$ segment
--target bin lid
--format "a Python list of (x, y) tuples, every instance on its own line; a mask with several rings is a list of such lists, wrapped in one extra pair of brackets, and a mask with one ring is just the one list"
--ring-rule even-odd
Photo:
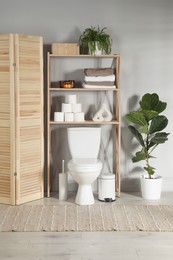
[(99, 179), (105, 179), (106, 180), (115, 179), (115, 174), (111, 173), (106, 173), (108, 174), (101, 174), (99, 177)]

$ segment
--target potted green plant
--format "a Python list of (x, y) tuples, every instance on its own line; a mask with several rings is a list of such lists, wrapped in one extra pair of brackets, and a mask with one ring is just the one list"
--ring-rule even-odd
[[(155, 176), (155, 169), (150, 163), (150, 159), (155, 158), (151, 155), (158, 145), (165, 143), (168, 139), (169, 133), (163, 132), (163, 129), (165, 129), (168, 123), (168, 119), (163, 115), (160, 114), (167, 108), (167, 103), (159, 100), (159, 96), (155, 93), (146, 93), (139, 102), (140, 108), (139, 110), (130, 112), (126, 116), (126, 120), (134, 125), (128, 125), (128, 128), (133, 135), (141, 146), (141, 148), (135, 155), (131, 160), (135, 163), (144, 160), (146, 165), (145, 165), (144, 169), (147, 173), (147, 176), (142, 176), (141, 181), (141, 190), (143, 198), (148, 199), (159, 199), (161, 192), (162, 176)], [(156, 188), (158, 184), (158, 189)]]
[(105, 32), (105, 31), (107, 28), (105, 27), (101, 29), (99, 26), (97, 28), (92, 26), (90, 27), (85, 29), (79, 39), (79, 43), (81, 47), (81, 53), (84, 54), (88, 53), (92, 55), (98, 55), (103, 53), (106, 54), (110, 54), (111, 52), (111, 40), (110, 35)]

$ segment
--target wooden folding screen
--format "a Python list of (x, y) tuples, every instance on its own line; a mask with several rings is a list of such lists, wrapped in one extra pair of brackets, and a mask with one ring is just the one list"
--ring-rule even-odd
[(41, 198), (43, 197), (43, 48), (42, 37), (37, 36), (10, 34), (1, 34), (0, 37), (0, 203), (13, 204), (11, 205), (19, 204)]

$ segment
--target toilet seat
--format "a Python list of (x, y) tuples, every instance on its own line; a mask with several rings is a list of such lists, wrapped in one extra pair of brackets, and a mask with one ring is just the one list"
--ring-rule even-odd
[(91, 172), (100, 171), (102, 169), (102, 165), (101, 161), (95, 158), (78, 158), (74, 159), (71, 159), (68, 163), (68, 169), (71, 171), (85, 173), (85, 172), (87, 173)]

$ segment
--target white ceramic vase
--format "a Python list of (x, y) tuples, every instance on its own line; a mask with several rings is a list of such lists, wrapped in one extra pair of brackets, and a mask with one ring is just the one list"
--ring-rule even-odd
[(111, 121), (113, 116), (112, 115), (106, 104), (107, 103), (102, 103), (102, 105), (98, 112), (94, 115), (93, 120), (94, 121)]
[(140, 180), (141, 186), (141, 190), (142, 196), (144, 199), (151, 200), (159, 200), (161, 195), (162, 185), (162, 177), (160, 176), (156, 176), (155, 178), (149, 179), (147, 175), (143, 175)]

